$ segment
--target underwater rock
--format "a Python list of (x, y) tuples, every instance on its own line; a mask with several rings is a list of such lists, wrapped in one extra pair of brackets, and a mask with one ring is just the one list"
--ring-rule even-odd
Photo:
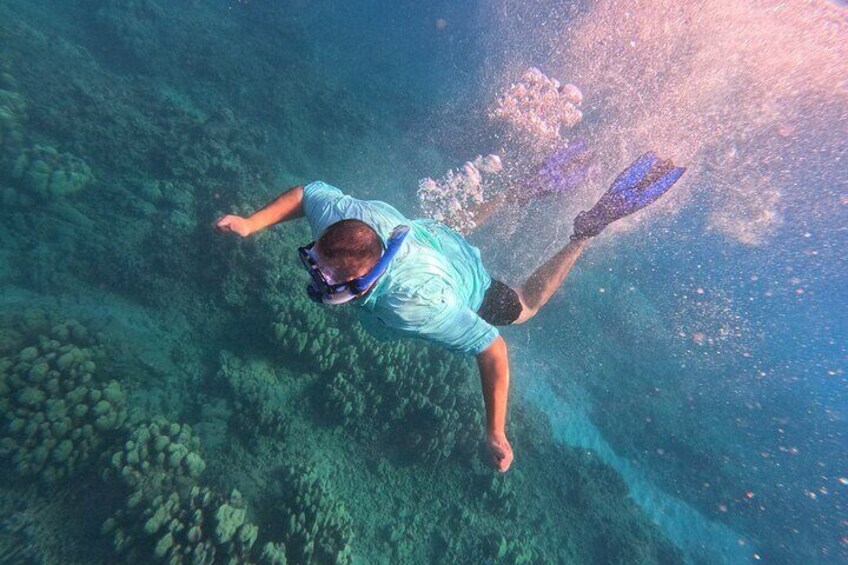
[(23, 476), (36, 476), (45, 481), (53, 482), (71, 477), (86, 463), (98, 455), (101, 444), (122, 426), (126, 418), (125, 395), (118, 381), (104, 382), (97, 377), (97, 362), (103, 352), (89, 337), (86, 328), (72, 319), (52, 326), (49, 334), (38, 336), (31, 345), (22, 349), (15, 355), (0, 358), (0, 406), (6, 424), (0, 433), (0, 456), (10, 458), (16, 471)]

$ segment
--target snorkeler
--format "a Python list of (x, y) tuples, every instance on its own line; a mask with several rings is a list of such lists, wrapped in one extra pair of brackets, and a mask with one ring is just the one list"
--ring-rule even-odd
[[(488, 275), (478, 250), (456, 232), (433, 220), (409, 220), (386, 202), (358, 200), (321, 181), (291, 188), (249, 218), (227, 215), (216, 221), (217, 229), (245, 237), (274, 224), (306, 216), (315, 241), (299, 249), (300, 258), (311, 279), (307, 291), (313, 301), (324, 304), (357, 303), (361, 321), (371, 332), (422, 338), (462, 353), (476, 355), (486, 410), (487, 445), (498, 470), (506, 472), (514, 458), (505, 430), (509, 381), (508, 346), (495, 327), (523, 323), (532, 318), (559, 287), (588, 242), (610, 224), (645, 207), (666, 193), (686, 170), (649, 152), (635, 161), (619, 175), (593, 208), (577, 215), (569, 243), (533, 273), (520, 288), (512, 288)], [(563, 156), (562, 167), (578, 150)]]

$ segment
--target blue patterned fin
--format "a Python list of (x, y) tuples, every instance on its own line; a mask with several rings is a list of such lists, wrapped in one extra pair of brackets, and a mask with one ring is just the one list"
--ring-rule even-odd
[(671, 188), (682, 175), (686, 169), (682, 167), (673, 167), (643, 190), (637, 192), (633, 201), (637, 210), (642, 208), (650, 204), (655, 201)]
[(619, 193), (632, 187), (640, 182), (651, 170), (658, 162), (659, 158), (653, 151), (649, 151), (637, 159), (620, 174), (615, 180), (608, 192), (614, 194)]

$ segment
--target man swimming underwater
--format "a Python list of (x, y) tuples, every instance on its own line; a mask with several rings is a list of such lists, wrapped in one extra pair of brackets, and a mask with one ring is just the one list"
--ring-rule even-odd
[(508, 346), (495, 327), (524, 323), (535, 315), (559, 287), (588, 242), (611, 223), (645, 207), (667, 192), (686, 170), (649, 152), (639, 158), (620, 174), (594, 207), (577, 215), (569, 243), (533, 273), (520, 288), (512, 288), (490, 276), (483, 265), (479, 250), (450, 228), (431, 220), (409, 220), (386, 202), (357, 200), (320, 181), (290, 189), (247, 219), (229, 214), (216, 221), (217, 229), (246, 237), (274, 224), (303, 217), (307, 218), (315, 241), (299, 249), (301, 260), (311, 278), (307, 291), (314, 302), (328, 304), (356, 303), (364, 326), (377, 334), (386, 329), (397, 335), (423, 338), (459, 352), (476, 355), (481, 381), (486, 413), (487, 444), (497, 469), (505, 473), (514, 459), (505, 431), (509, 382)]

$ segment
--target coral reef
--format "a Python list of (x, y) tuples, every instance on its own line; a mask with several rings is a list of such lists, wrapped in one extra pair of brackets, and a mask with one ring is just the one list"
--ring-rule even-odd
[(503, 563), (518, 565), (542, 561), (541, 557), (537, 548), (523, 540), (508, 539), (502, 535), (490, 538), (488, 546), (489, 553), (488, 558)]
[(514, 476), (521, 472), (517, 472), (509, 475), (495, 475), (488, 472), (482, 479), (488, 483), (480, 498), (484, 506), (491, 511), (500, 515), (515, 519), (518, 513), (518, 502), (516, 492), (513, 487), (514, 482), (522, 478)]
[(282, 436), (286, 428), (287, 401), (282, 388), (277, 381), (274, 368), (266, 363), (252, 362), (245, 362), (229, 352), (225, 351), (220, 354), (220, 367), (219, 375), (227, 384), (234, 402), (235, 413), (234, 417), (238, 429), (248, 437), (255, 439), (257, 435)]
[(249, 563), (251, 552), (258, 535), (258, 527), (246, 521), (246, 503), (235, 489), (229, 497), (223, 497), (197, 481), (207, 465), (198, 453), (199, 443), (188, 425), (180, 424), (158, 417), (152, 422), (140, 425), (133, 430), (121, 450), (115, 452), (103, 474), (105, 480), (116, 483), (125, 494), (125, 503), (102, 525), (102, 532), (112, 537), (115, 551), (128, 562), (155, 561), (168, 563)]
[(260, 536), (260, 528), (248, 519), (247, 503), (236, 489), (227, 497), (200, 483), (199, 478), (206, 465), (196, 452), (197, 442), (189, 427), (158, 418), (153, 423), (136, 427), (122, 450), (113, 454), (110, 468), (104, 471), (104, 479), (117, 482), (126, 494), (125, 502), (102, 526), (103, 533), (112, 537), (115, 551), (128, 562), (151, 561), (170, 563), (254, 563), (283, 564), (289, 561), (300, 563), (347, 563), (350, 557), (351, 521), (343, 505), (328, 493), (328, 486), (310, 469), (296, 465), (288, 467), (282, 474), (279, 499), (274, 518), (267, 528), (275, 534), (275, 539), (267, 540)]
[(4, 204), (11, 205), (29, 206), (36, 202), (43, 202), (57, 200), (76, 193), (82, 190), (93, 181), (93, 176), (90, 168), (86, 162), (68, 153), (62, 153), (50, 146), (37, 145), (20, 153), (14, 161), (10, 176), (18, 186), (17, 192), (7, 188), (2, 195)]
[(15, 354), (27, 346), (30, 342), (37, 341), (40, 335), (48, 335), (55, 324), (42, 308), (28, 308), (22, 311), (10, 308), (0, 311), (0, 356), (5, 355)]
[(351, 559), (352, 522), (343, 504), (328, 492), (328, 487), (311, 468), (300, 466), (289, 466), (283, 473), (281, 479), (282, 503), (287, 510), (289, 518), (284, 523), (283, 537), (289, 561), (295, 563), (349, 563)]
[[(122, 510), (114, 517), (107, 519), (102, 528), (103, 533), (112, 536), (116, 552), (128, 562), (196, 563), (281, 563), (273, 558), (273, 550), (280, 548), (275, 543), (259, 552), (256, 546), (259, 528), (247, 520), (246, 504), (238, 491), (234, 490), (229, 497), (222, 496), (205, 487), (195, 486), (183, 494), (174, 491), (167, 495), (161, 494), (152, 499), (149, 504)], [(260, 552), (260, 559), (252, 556)]]
[(17, 85), (15, 79), (9, 74), (0, 70), (0, 154), (11, 153), (20, 148), (24, 140), (24, 123), (26, 119), (26, 104), (24, 99), (17, 91)]
[(288, 302), (278, 301), (271, 328), (274, 340), (285, 350), (305, 357), (304, 363), (311, 368), (324, 372), (331, 370), (339, 360), (339, 355), (333, 344), (339, 336), (340, 330), (335, 326), (332, 314), (325, 309), (316, 308), (314, 304), (296, 294)]
[(0, 455), (10, 457), (16, 471), (23, 476), (34, 475), (47, 482), (52, 482), (70, 477), (82, 466), (98, 454), (101, 443), (122, 426), (126, 417), (124, 392), (117, 381), (104, 382), (97, 377), (97, 363), (102, 352), (93, 342), (87, 329), (76, 321), (70, 320), (53, 326), (48, 334), (38, 336), (37, 340), (14, 355), (0, 358), (0, 405), (5, 421), (0, 442)]
[(425, 216), (443, 223), (458, 232), (464, 234), (471, 232), (476, 226), (474, 209), (494, 196), (491, 184), (484, 175), (498, 174), (503, 168), (500, 157), (491, 154), (484, 157), (479, 155), (474, 161), (465, 163), (461, 169), (448, 171), (446, 175), (437, 180), (428, 177), (420, 181), (417, 193), (422, 212)]
[(103, 478), (108, 480), (116, 476), (129, 491), (128, 506), (133, 507), (143, 500), (194, 484), (207, 465), (198, 452), (199, 442), (188, 425), (169, 422), (164, 417), (156, 417), (152, 423), (140, 425), (133, 430), (121, 449), (113, 453), (109, 461), (110, 465), (103, 472)]
[[(477, 516), (472, 511), (462, 510), (453, 520), (452, 534), (443, 534), (443, 544), (445, 545), (444, 562), (457, 563), (501, 563), (515, 565), (534, 563), (567, 562), (574, 562), (573, 560), (561, 561), (554, 559), (552, 555), (543, 551), (537, 543), (536, 536), (528, 531), (510, 531), (507, 536), (497, 528), (481, 536), (481, 531), (486, 532)], [(472, 537), (468, 532), (477, 532)]]
[[(333, 381), (328, 382), (326, 406), (332, 411), (342, 414), (346, 427), (367, 437), (379, 432), (389, 444), (400, 448), (417, 459), (436, 463), (459, 453), (470, 454), (479, 443), (482, 430), (482, 408), (478, 394), (470, 385), (475, 382), (474, 369), (468, 359), (426, 344), (405, 341), (380, 343), (365, 332), (360, 325), (354, 325), (346, 339), (352, 340), (354, 355), (341, 356), (350, 365), (340, 368)], [(362, 411), (373, 416), (359, 419), (344, 415), (348, 405), (344, 402), (346, 389), (354, 389), (363, 407)]]
[(133, 0), (125, 2), (120, 2), (112, 0), (100, 0), (95, 16), (101, 30), (123, 54), (133, 58), (133, 62), (137, 64), (144, 64), (144, 57), (151, 42), (150, 38), (157, 36), (156, 25), (164, 16), (164, 10), (153, 0)]

